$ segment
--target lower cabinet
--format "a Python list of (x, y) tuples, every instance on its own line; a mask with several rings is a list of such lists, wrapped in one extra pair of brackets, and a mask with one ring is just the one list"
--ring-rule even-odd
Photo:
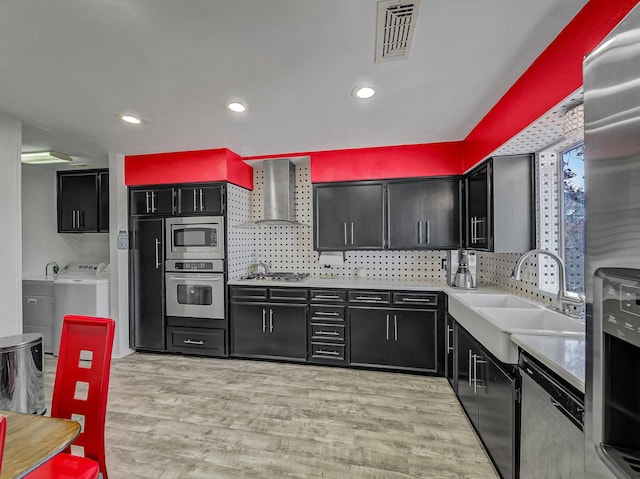
[(230, 315), (232, 322), (232, 355), (247, 357), (270, 357), (306, 361), (307, 351), (307, 304), (292, 304), (236, 302), (232, 301), (230, 308)]
[(518, 456), (517, 452), (518, 436), (519, 398), (518, 391), (519, 385), (517, 372), (493, 359), (475, 339), (459, 325), (455, 324), (454, 329), (456, 350), (455, 365), (455, 377), (457, 381), (457, 395), (459, 400), (503, 479), (516, 479), (518, 472)]
[(177, 352), (196, 355), (217, 356), (226, 356), (225, 343), (225, 330), (213, 328), (195, 328), (175, 327), (169, 326), (167, 329), (167, 350), (171, 352)]

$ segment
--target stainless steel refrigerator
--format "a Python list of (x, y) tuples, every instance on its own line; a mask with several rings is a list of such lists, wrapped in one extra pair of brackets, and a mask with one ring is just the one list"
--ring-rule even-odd
[(640, 8), (636, 7), (584, 61), (585, 161), (586, 185), (586, 257), (587, 329), (585, 416), (585, 479), (640, 478)]

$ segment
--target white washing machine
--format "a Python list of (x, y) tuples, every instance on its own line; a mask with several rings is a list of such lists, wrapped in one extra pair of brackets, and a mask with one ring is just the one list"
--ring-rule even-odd
[(54, 355), (58, 356), (63, 316), (68, 315), (84, 315), (100, 317), (109, 317), (110, 313), (109, 280), (109, 264), (96, 262), (72, 262), (62, 267), (59, 271), (53, 287), (54, 303), (53, 331), (54, 339)]

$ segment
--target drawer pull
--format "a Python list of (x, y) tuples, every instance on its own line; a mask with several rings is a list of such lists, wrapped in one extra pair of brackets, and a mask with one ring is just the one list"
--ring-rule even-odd
[(327, 355), (340, 356), (340, 353), (336, 351), (332, 351), (322, 350), (320, 349), (315, 352), (318, 354), (323, 354)]
[(313, 297), (315, 298), (313, 299), (339, 299), (341, 298), (337, 295), (318, 295)]
[(329, 312), (317, 311), (313, 314), (320, 316), (328, 316), (335, 317), (339, 316), (339, 313), (335, 312)]
[(383, 298), (379, 297), (358, 296), (357, 296), (356, 295), (355, 299), (361, 301), (374, 301), (378, 302), (383, 301)]
[(315, 333), (318, 335), (337, 336), (341, 335), (340, 334), (339, 332), (335, 331), (325, 331), (319, 330)]
[(429, 298), (408, 298), (404, 297), (399, 301), (406, 302), (412, 302), (429, 303), (433, 302), (433, 299)]
[(206, 341), (202, 340), (197, 340), (187, 339), (182, 341), (185, 344), (200, 345), (204, 345)]
[(28, 303), (26, 304), (37, 304), (37, 299), (35, 298), (28, 298), (26, 302)]

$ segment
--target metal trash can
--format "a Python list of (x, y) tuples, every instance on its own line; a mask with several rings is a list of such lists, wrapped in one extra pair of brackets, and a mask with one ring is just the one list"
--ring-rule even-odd
[(45, 405), (43, 360), (43, 337), (39, 332), (0, 338), (0, 409), (26, 413), (44, 414), (46, 410)]

